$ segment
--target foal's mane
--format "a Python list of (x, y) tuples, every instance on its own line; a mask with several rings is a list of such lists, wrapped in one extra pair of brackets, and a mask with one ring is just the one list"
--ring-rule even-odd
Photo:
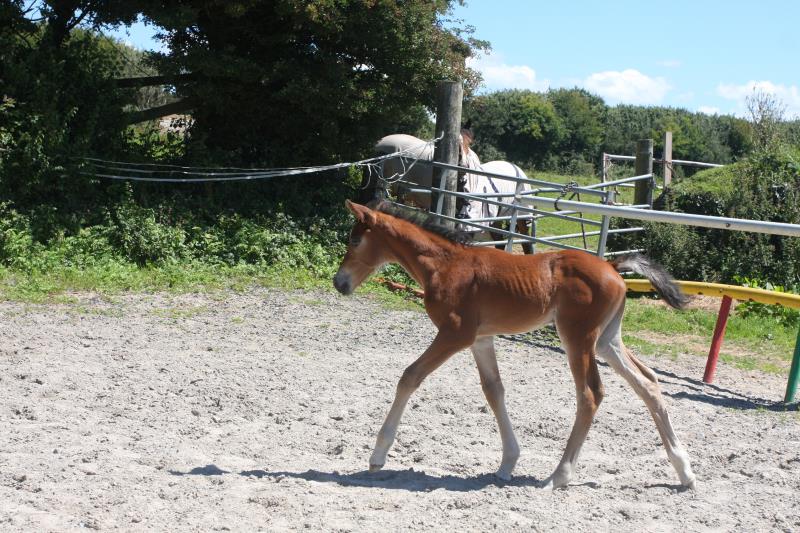
[(386, 201), (370, 202), (369, 207), (374, 210), (411, 223), (427, 231), (444, 238), (453, 243), (464, 245), (471, 245), (473, 242), (473, 235), (467, 232), (450, 228), (441, 224), (435, 216), (427, 214), (421, 211), (401, 207)]

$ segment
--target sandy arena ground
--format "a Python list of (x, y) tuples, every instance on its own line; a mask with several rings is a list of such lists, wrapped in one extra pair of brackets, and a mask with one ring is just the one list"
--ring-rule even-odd
[(563, 352), (535, 340), (499, 339), (497, 345), (510, 413), (523, 451), (512, 481), (504, 484), (492, 476), (500, 458), (500, 440), (491, 411), (487, 409), (471, 354), (460, 352), (424, 383), (410, 403), (384, 472), (365, 473), (371, 448), (403, 369), (430, 343), (434, 330), (422, 312), (388, 310), (368, 297), (253, 289), (242, 294), (192, 295), (124, 295), (110, 302), (88, 295), (77, 295), (74, 303), (54, 305), (0, 303), (0, 531), (130, 530), (171, 531), (311, 530), (316, 531), (490, 530), (563, 531), (800, 531), (800, 414), (772, 402), (783, 397), (785, 378), (721, 366), (715, 386), (701, 384), (703, 360), (688, 356), (679, 360), (645, 359), (659, 374), (675, 427), (690, 453), (698, 480), (697, 491), (681, 491), (645, 406), (606, 365), (600, 368), (608, 392), (582, 453), (577, 475), (568, 489), (553, 492), (536, 488), (558, 463), (574, 416), (574, 390)]

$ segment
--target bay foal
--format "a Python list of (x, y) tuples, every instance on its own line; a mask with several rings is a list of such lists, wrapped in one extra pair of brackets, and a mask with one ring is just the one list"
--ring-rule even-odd
[(395, 399), (381, 428), (370, 461), (371, 472), (383, 467), (407, 401), (425, 378), (455, 353), (471, 347), (478, 369), (483, 390), (497, 420), (503, 448), (502, 460), (496, 476), (508, 481), (519, 456), (519, 447), (505, 406), (504, 391), (497, 365), (492, 337), (498, 334), (524, 332), (554, 322), (567, 355), (577, 394), (577, 414), (560, 463), (542, 486), (556, 489), (569, 484), (581, 448), (604, 393), (595, 357), (600, 356), (628, 382), (645, 403), (654, 420), (670, 460), (684, 486), (694, 488), (695, 479), (688, 456), (674, 431), (655, 375), (623, 345), (621, 333), (626, 287), (618, 271), (627, 268), (648, 278), (667, 303), (679, 309), (687, 302), (668, 274), (639, 254), (607, 262), (583, 251), (566, 251), (520, 256), (493, 249), (467, 246), (454, 233), (423, 220), (413, 220), (388, 204), (380, 204), (374, 209), (347, 201), (346, 205), (356, 218), (345, 257), (333, 281), (337, 290), (347, 296), (383, 263), (399, 263), (425, 290), (424, 305), (438, 332), (430, 346), (404, 372), (398, 384)]

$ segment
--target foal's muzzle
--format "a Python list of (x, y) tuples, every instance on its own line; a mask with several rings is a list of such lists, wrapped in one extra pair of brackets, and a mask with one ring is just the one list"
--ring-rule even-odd
[(350, 275), (346, 273), (339, 271), (333, 279), (333, 284), (337, 291), (344, 295), (350, 295), (353, 291)]

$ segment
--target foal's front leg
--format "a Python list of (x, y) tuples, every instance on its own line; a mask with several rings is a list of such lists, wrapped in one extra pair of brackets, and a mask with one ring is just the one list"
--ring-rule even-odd
[(380, 470), (385, 464), (387, 454), (395, 438), (397, 427), (409, 398), (413, 392), (417, 389), (426, 377), (458, 351), (471, 345), (474, 339), (474, 335), (466, 335), (456, 332), (440, 330), (430, 347), (413, 363), (407, 367), (398, 383), (395, 399), (385, 420), (378, 434), (376, 445), (369, 462), (369, 471), (374, 472)]
[(472, 346), (472, 351), (479, 371), (482, 388), (487, 400), (495, 415), (500, 433), (503, 449), (503, 454), (501, 464), (495, 475), (505, 481), (509, 481), (513, 470), (519, 457), (520, 451), (505, 404), (504, 395), (504, 388), (499, 374), (492, 336), (478, 339)]

